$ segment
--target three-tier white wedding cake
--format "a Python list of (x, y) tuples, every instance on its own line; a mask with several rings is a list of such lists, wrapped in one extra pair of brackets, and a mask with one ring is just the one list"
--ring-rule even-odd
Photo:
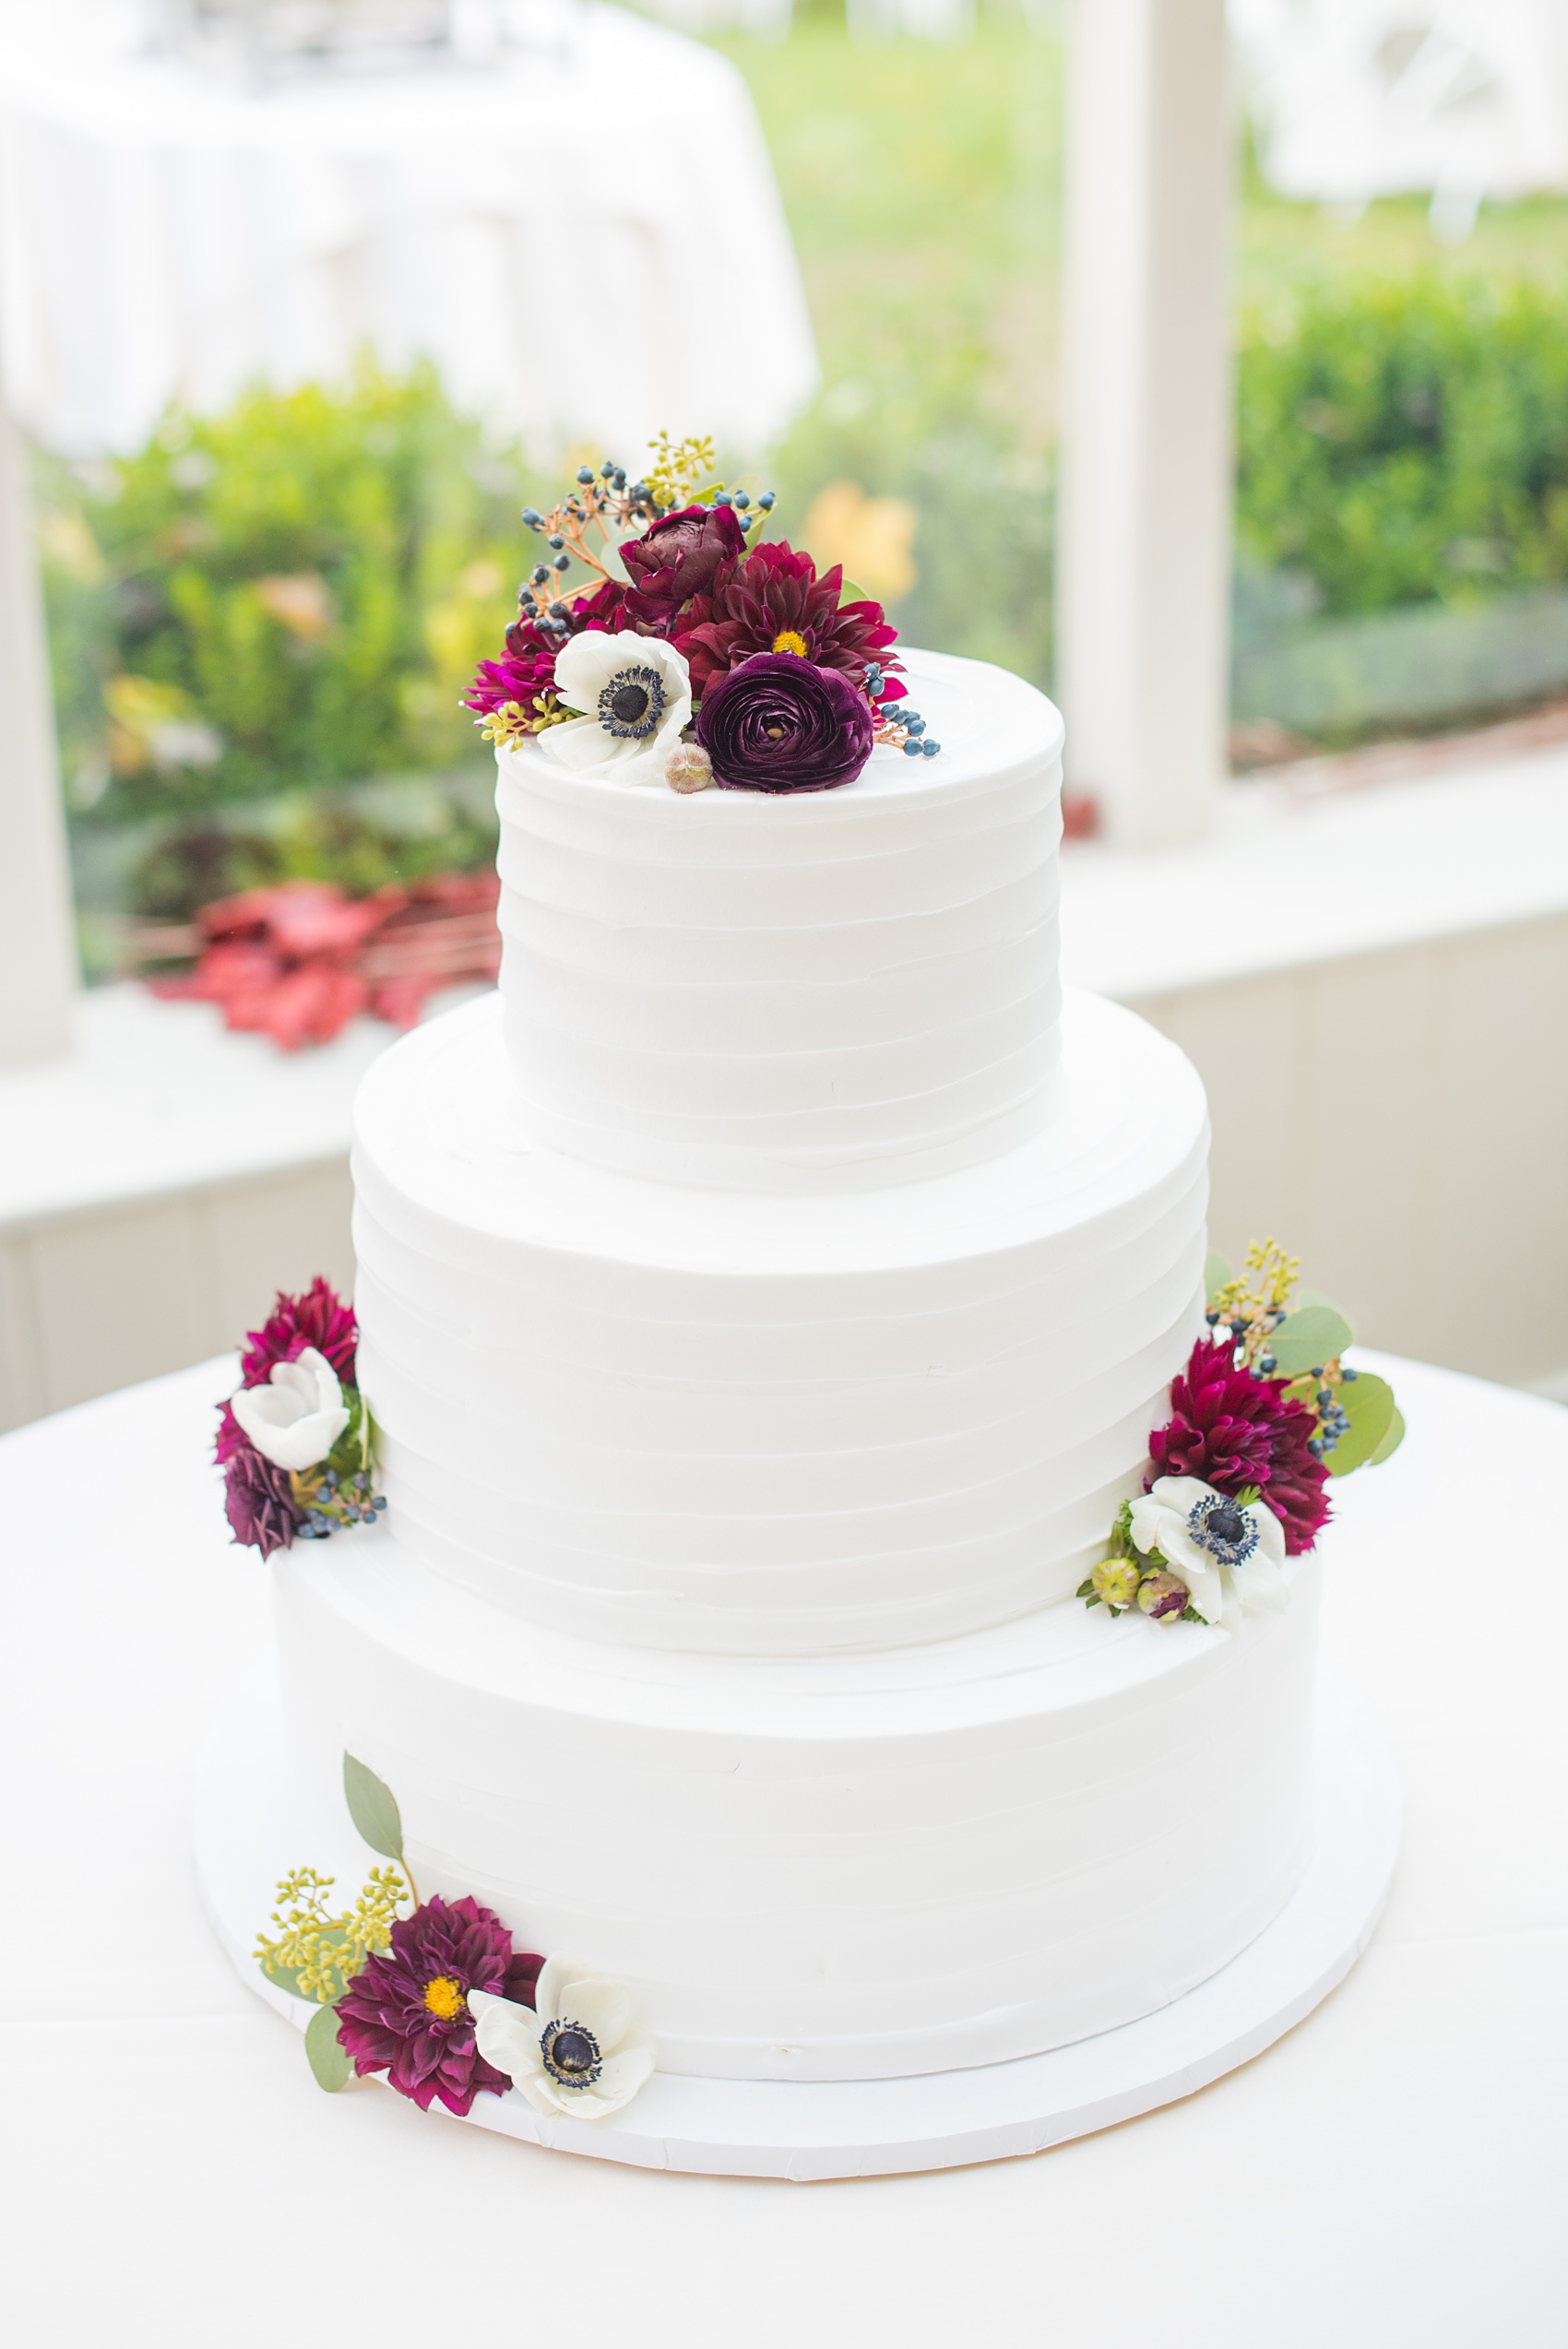
[(1228, 1631), (1074, 1602), (1123, 1499), (1142, 1489), (1150, 1430), (1203, 1323), (1206, 1126), (1201, 1085), (1178, 1050), (1128, 1012), (1058, 987), (1059, 717), (1032, 687), (983, 664), (910, 653), (910, 682), (944, 749), (931, 760), (879, 748), (852, 784), (821, 792), (676, 791), (574, 773), (530, 742), (501, 751), (502, 991), (411, 1035), (377, 1063), (360, 1096), (355, 1155), (360, 1382), (380, 1424), (386, 1524), (350, 1541), (296, 1544), (275, 1560), (286, 1734), (301, 1800), (339, 1806), (345, 1748), (396, 1789), (421, 1892), (476, 1895), (530, 1949), (572, 1949), (630, 1987), (664, 2070), (735, 2079), (866, 2080), (986, 2064), (1060, 2046), (1146, 2014), (1214, 1975), (1277, 1916), (1304, 1869), (1317, 1563), (1290, 1560), (1291, 1605)]

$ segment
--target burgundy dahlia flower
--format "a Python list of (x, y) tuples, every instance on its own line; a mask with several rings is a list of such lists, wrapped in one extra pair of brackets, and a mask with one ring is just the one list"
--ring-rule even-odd
[(236, 1544), (256, 1548), (265, 1560), (277, 1549), (291, 1546), (302, 1519), (289, 1473), (266, 1459), (244, 1436), (225, 1408), (226, 1430), (232, 1427), (236, 1441), (226, 1455), (225, 1510)]
[[(671, 640), (688, 661), (694, 694), (699, 699), (713, 682), (758, 652), (793, 653), (862, 685), (868, 663), (874, 659), (885, 672), (900, 665), (886, 654), (897, 636), (879, 604), (870, 599), (841, 604), (842, 565), (836, 565), (819, 579), (813, 558), (782, 543), (757, 546), (734, 571), (717, 574), (712, 586), (671, 630)], [(888, 677), (881, 698), (897, 699), (898, 690)]]
[(1151, 1436), (1149, 1449), (1154, 1466), (1146, 1489), (1159, 1476), (1194, 1477), (1229, 1495), (1252, 1485), (1284, 1527), (1286, 1551), (1293, 1556), (1308, 1549), (1330, 1513), (1324, 1494), (1327, 1468), (1307, 1448), (1317, 1426), (1313, 1414), (1286, 1393), (1281, 1383), (1234, 1365), (1234, 1348), (1229, 1340), (1202, 1339), (1195, 1345), (1185, 1370), (1173, 1380), (1170, 1390), (1172, 1418)]
[(864, 766), (873, 745), (873, 722), (866, 698), (841, 674), (790, 653), (761, 653), (716, 681), (705, 694), (696, 721), (696, 740), (711, 760), (713, 778), (719, 785), (780, 793), (827, 789), (852, 781)]
[(509, 1933), (494, 1914), (467, 1895), (448, 1904), (437, 1894), (391, 1927), (391, 1950), (371, 1953), (338, 2003), (339, 2040), (361, 2077), (386, 2070), (393, 2087), (426, 2110), (436, 2097), (453, 2114), (467, 2115), (481, 2090), (505, 2094), (511, 2081), (479, 2055), (466, 1994), (478, 1988), (530, 2006), (543, 1959), (514, 1952)]
[(665, 621), (711, 587), (719, 569), (731, 569), (745, 552), (745, 535), (732, 506), (693, 504), (671, 514), (651, 526), (641, 537), (623, 543), (620, 555), (632, 583), (631, 604), (637, 623)]
[(342, 1382), (353, 1384), (357, 1345), (357, 1323), (351, 1307), (344, 1302), (319, 1275), (307, 1290), (296, 1296), (279, 1291), (272, 1312), (260, 1330), (249, 1332), (241, 1367), (243, 1383), (250, 1387), (266, 1382), (275, 1363), (293, 1360), (309, 1347), (320, 1352)]

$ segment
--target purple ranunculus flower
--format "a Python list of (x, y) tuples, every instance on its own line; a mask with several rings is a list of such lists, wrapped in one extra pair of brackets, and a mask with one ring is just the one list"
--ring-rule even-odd
[(291, 1546), (302, 1518), (288, 1471), (272, 1464), (252, 1446), (235, 1425), (236, 1445), (228, 1452), (225, 1464), (225, 1510), (236, 1544), (256, 1548), (265, 1560), (276, 1549)]
[(630, 605), (639, 622), (665, 620), (710, 587), (721, 565), (736, 564), (745, 552), (745, 535), (732, 507), (695, 504), (670, 515), (649, 528), (640, 538), (623, 542), (619, 552), (633, 586)]
[(696, 738), (710, 756), (715, 781), (722, 786), (780, 792), (821, 790), (849, 783), (862, 770), (873, 746), (873, 719), (866, 699), (845, 676), (792, 653), (754, 654), (707, 688), (696, 719)]
[(468, 1895), (447, 1904), (437, 1894), (391, 1927), (391, 1950), (371, 1953), (338, 2003), (339, 2039), (360, 2076), (386, 2071), (392, 2086), (426, 2111), (436, 2097), (452, 2114), (467, 2115), (481, 2089), (502, 2094), (512, 2082), (479, 2054), (466, 1993), (477, 1988), (530, 2006), (543, 1958), (514, 1952), (509, 1932), (494, 1915)]

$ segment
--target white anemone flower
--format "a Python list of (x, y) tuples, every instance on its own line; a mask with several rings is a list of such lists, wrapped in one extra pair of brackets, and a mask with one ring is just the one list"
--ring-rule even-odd
[(468, 2003), (475, 2020), (477, 2046), (484, 2059), (507, 2075), (541, 2114), (599, 2120), (624, 2107), (654, 2071), (654, 2044), (636, 2022), (628, 1992), (572, 1955), (552, 1955), (540, 1970), (533, 2010), (478, 1989), (468, 1992)]
[(350, 1423), (350, 1414), (335, 1371), (317, 1349), (306, 1347), (295, 1360), (272, 1365), (269, 1384), (239, 1388), (229, 1399), (235, 1419), (256, 1451), (275, 1465), (289, 1471), (303, 1472), (326, 1459)]
[(563, 703), (587, 714), (549, 727), (537, 738), (544, 753), (578, 774), (606, 777), (618, 782), (665, 784), (665, 759), (692, 717), (692, 696), (686, 658), (663, 640), (628, 631), (614, 635), (588, 630), (571, 639), (555, 657), (554, 689)]
[(1289, 1599), (1283, 1571), (1286, 1553), (1283, 1526), (1262, 1501), (1242, 1504), (1197, 1478), (1164, 1477), (1131, 1503), (1131, 1538), (1141, 1552), (1158, 1549), (1171, 1570), (1187, 1584), (1194, 1608), (1208, 1621), (1234, 1631), (1245, 1614), (1283, 1611)]

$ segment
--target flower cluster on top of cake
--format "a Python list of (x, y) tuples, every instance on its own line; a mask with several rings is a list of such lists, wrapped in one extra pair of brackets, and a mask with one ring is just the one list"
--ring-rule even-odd
[(259, 1330), (249, 1332), (241, 1358), (242, 1382), (222, 1404), (214, 1456), (224, 1471), (226, 1513), (236, 1544), (256, 1548), (264, 1558), (299, 1539), (319, 1539), (350, 1526), (373, 1523), (386, 1503), (374, 1489), (374, 1425), (356, 1382), (358, 1326), (351, 1308), (319, 1276), (300, 1295), (278, 1292), (272, 1313)]
[(1134, 1607), (1156, 1622), (1191, 1621), (1234, 1630), (1249, 1613), (1278, 1612), (1288, 1602), (1285, 1560), (1311, 1549), (1331, 1513), (1326, 1490), (1331, 1478), (1388, 1459), (1403, 1439), (1404, 1423), (1387, 1382), (1344, 1360), (1354, 1335), (1343, 1313), (1316, 1293), (1296, 1295), (1300, 1263), (1271, 1240), (1251, 1245), (1240, 1276), (1219, 1256), (1209, 1257), (1206, 1277), (1207, 1330), (1170, 1387), (1170, 1417), (1150, 1435), (1143, 1491), (1123, 1501), (1106, 1551), (1076, 1593), (1090, 1607), (1104, 1604), (1114, 1617)]
[(471, 1896), (420, 1900), (405, 1851), (400, 1811), (390, 1788), (356, 1757), (343, 1754), (343, 1786), (350, 1815), (363, 1842), (396, 1865), (372, 1870), (356, 1904), (337, 1914), (327, 1904), (335, 1880), (305, 1867), (279, 1880), (273, 1936), (258, 1934), (255, 1957), (267, 1979), (314, 2008), (304, 2034), (306, 2056), (318, 2084), (334, 2093), (356, 2078), (378, 2077), (426, 2112), (435, 2102), (463, 2118), (482, 2092), (502, 2096), (514, 2087), (544, 2117), (601, 2121), (629, 2104), (656, 2069), (654, 2044), (638, 2023), (629, 1992), (576, 1956), (517, 1952), (504, 1920)]
[(878, 743), (927, 759), (941, 750), (918, 712), (902, 700), (895, 630), (880, 605), (833, 567), (820, 575), (810, 553), (759, 537), (777, 499), (712, 480), (712, 442), (659, 435), (649, 471), (637, 480), (612, 459), (578, 469), (576, 484), (548, 514), (527, 506), (521, 518), (550, 550), (519, 587), (519, 610), (499, 658), (481, 662), (466, 701), (487, 740), (505, 747), (537, 739), (543, 753), (572, 771), (633, 784), (662, 780), (683, 794), (715, 785), (779, 794), (835, 789), (855, 779)]

